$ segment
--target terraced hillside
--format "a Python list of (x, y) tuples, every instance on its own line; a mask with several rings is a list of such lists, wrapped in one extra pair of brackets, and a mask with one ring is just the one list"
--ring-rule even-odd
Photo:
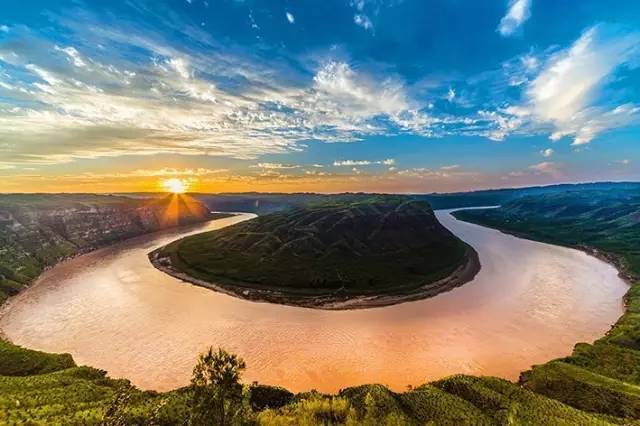
[(273, 213), (219, 230), (188, 237), (173, 243), (150, 255), (156, 265), (171, 273), (185, 274), (204, 285), (211, 283), (242, 297), (317, 307), (336, 307), (335, 303), (347, 302), (356, 297), (365, 297), (363, 304), (348, 303), (348, 307), (394, 303), (393, 295), (398, 297), (395, 301), (413, 297), (427, 297), (468, 281), (478, 270), (477, 258), (474, 251), (440, 224), (427, 203), (400, 196), (378, 196), (353, 198), (309, 205), (284, 212)]
[(182, 196), (172, 196), (143, 200), (123, 197), (83, 194), (12, 194), (0, 196), (0, 304), (9, 296), (14, 294), (40, 274), (44, 269), (67, 257), (110, 243), (145, 233), (178, 225), (199, 222), (212, 218), (207, 208), (198, 201)]

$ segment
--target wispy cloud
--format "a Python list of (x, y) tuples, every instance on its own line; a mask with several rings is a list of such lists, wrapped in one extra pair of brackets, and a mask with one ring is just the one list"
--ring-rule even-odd
[(448, 165), (440, 167), (440, 170), (448, 171), (453, 170), (459, 169), (460, 167), (460, 165), (456, 164), (452, 165)]
[(529, 170), (531, 170), (537, 173), (550, 176), (555, 178), (559, 178), (564, 176), (561, 165), (550, 161), (545, 161), (529, 166)]
[(287, 20), (290, 24), (294, 24), (295, 22), (295, 18), (293, 14), (289, 12), (286, 12), (285, 15)]
[(555, 140), (565, 136), (573, 136), (575, 145), (587, 143), (601, 132), (628, 124), (640, 111), (636, 105), (630, 103), (608, 106), (600, 96), (604, 87), (617, 69), (625, 65), (631, 65), (633, 60), (637, 59), (640, 52), (640, 32), (621, 33), (611, 28), (599, 26), (590, 28), (569, 48), (553, 55), (527, 89), (530, 112), (539, 120), (554, 124), (555, 130), (550, 137)]
[(354, 17), (354, 23), (367, 31), (373, 31), (374, 29), (373, 24), (368, 16), (364, 14), (355, 14)]
[(249, 167), (275, 170), (290, 169), (295, 169), (300, 168), (300, 165), (290, 164), (275, 163), (261, 162), (262, 163), (258, 163), (255, 165)]
[(627, 90), (621, 86), (615, 87), (614, 83), (618, 73), (625, 69), (636, 68), (640, 62), (640, 33), (606, 25), (599, 25), (588, 29), (568, 48), (556, 51), (545, 58), (537, 58), (529, 54), (526, 59), (507, 62), (506, 74), (516, 86), (523, 86), (523, 101), (491, 110), (480, 110), (479, 116), (494, 123), (494, 129), (487, 133), (490, 138), (500, 140), (515, 132), (532, 135), (546, 133), (555, 141), (565, 137), (573, 137), (573, 145), (586, 144), (598, 135), (609, 130), (627, 126), (637, 120), (640, 115), (640, 107), (629, 99)]
[(507, 12), (500, 22), (498, 28), (499, 33), (503, 36), (509, 36), (515, 33), (520, 26), (530, 17), (531, 0), (510, 0)]
[[(186, 48), (177, 49), (141, 32), (128, 37), (119, 30), (94, 24), (93, 35), (113, 53), (127, 49), (145, 53), (147, 57), (105, 56), (99, 51), (83, 54), (80, 47), (54, 45), (27, 30), (0, 46), (0, 61), (23, 71), (12, 76), (0, 74), (0, 94), (19, 106), (0, 106), (0, 138), (14, 141), (16, 148), (3, 157), (5, 162), (15, 164), (53, 164), (77, 159), (109, 156), (177, 153), (185, 155), (219, 155), (247, 159), (270, 153), (283, 153), (299, 150), (298, 142), (311, 139), (323, 141), (353, 141), (366, 135), (387, 133), (390, 125), (404, 128), (408, 117), (417, 115), (401, 81), (387, 77), (382, 78), (356, 71), (344, 62), (330, 61), (320, 65), (310, 85), (304, 86), (291, 79), (279, 81), (270, 77), (283, 71), (268, 63), (247, 67), (244, 58), (218, 52), (212, 47), (212, 54), (204, 55)], [(239, 91), (218, 87), (216, 80), (250, 82), (249, 90)], [(54, 139), (58, 142), (48, 145), (45, 153), (40, 142)], [(22, 48), (19, 38), (29, 41), (28, 49)], [(90, 146), (84, 142), (89, 138), (93, 141)]]
[(395, 164), (395, 159), (385, 159), (383, 160), (374, 161), (368, 160), (337, 160), (333, 162), (333, 166), (338, 167), (342, 167), (344, 166), (349, 167), (357, 166), (380, 165), (384, 165), (391, 166)]
[(543, 157), (547, 158), (551, 157), (554, 153), (554, 151), (552, 148), (548, 148), (541, 151), (540, 152), (540, 153)]

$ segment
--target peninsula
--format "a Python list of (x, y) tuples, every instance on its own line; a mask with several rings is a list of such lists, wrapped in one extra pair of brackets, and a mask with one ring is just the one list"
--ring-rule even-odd
[(439, 223), (428, 203), (403, 196), (350, 196), (331, 199), (318, 203), (312, 203), (286, 211), (273, 213), (225, 228), (184, 238), (150, 253), (150, 260), (158, 268), (185, 281), (245, 299), (324, 309), (353, 309), (387, 305), (430, 297), (463, 284), (472, 279), (480, 268), (477, 253)]

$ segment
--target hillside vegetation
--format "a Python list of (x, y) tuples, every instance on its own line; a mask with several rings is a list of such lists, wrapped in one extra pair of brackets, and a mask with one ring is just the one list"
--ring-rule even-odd
[[(597, 183), (565, 184), (519, 188), (494, 189), (452, 193), (411, 194), (407, 196), (416, 200), (428, 202), (433, 209), (448, 209), (455, 208), (500, 205), (523, 197), (582, 190), (597, 190), (601, 191), (627, 189), (640, 190), (640, 183), (634, 182), (595, 182)], [(343, 201), (360, 197), (368, 197), (373, 194), (351, 193), (329, 195), (313, 193), (268, 193), (246, 192), (248, 193), (191, 194), (194, 198), (204, 203), (213, 211), (250, 212), (262, 215), (279, 211), (283, 211), (313, 203), (321, 203), (335, 201)]]
[[(200, 280), (222, 286), (242, 296), (253, 297), (258, 291), (261, 298), (274, 301), (299, 302), (295, 297), (322, 297), (323, 302), (359, 296), (378, 296), (409, 294), (417, 290), (424, 292), (431, 290), (428, 285), (448, 277), (471, 261), (474, 251), (440, 224), (427, 203), (400, 196), (363, 197), (312, 204), (287, 211), (274, 213), (218, 230), (188, 237), (171, 244), (151, 255), (161, 265), (170, 265), (172, 270), (181, 272)], [(461, 279), (434, 285), (432, 294), (449, 288), (473, 277), (474, 271)]]
[(55, 264), (62, 259), (137, 235), (183, 224), (199, 222), (213, 218), (206, 206), (195, 200), (181, 196), (172, 196), (142, 200), (125, 197), (84, 194), (10, 194), (0, 196), (0, 304), (8, 297), (15, 294), (34, 279), (47, 267)]
[(508, 203), (498, 209), (461, 211), (454, 214), (458, 218), (537, 240), (582, 249), (617, 264), (631, 285), (626, 297), (627, 310), (606, 336), (591, 344), (579, 343), (571, 356), (535, 367), (521, 376), (521, 383), (526, 388), (561, 401), (582, 410), (640, 419), (640, 190), (622, 189), (602, 191), (576, 191), (525, 198)]

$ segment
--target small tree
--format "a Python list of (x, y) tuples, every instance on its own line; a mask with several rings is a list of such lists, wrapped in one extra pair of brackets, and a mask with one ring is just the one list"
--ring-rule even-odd
[(236, 355), (228, 352), (220, 347), (216, 352), (212, 347), (206, 352), (201, 354), (194, 369), (191, 382), (193, 392), (192, 403), (191, 424), (198, 425), (229, 425), (241, 421), (243, 393), (243, 387), (240, 381), (242, 372), (246, 367), (244, 360)]

